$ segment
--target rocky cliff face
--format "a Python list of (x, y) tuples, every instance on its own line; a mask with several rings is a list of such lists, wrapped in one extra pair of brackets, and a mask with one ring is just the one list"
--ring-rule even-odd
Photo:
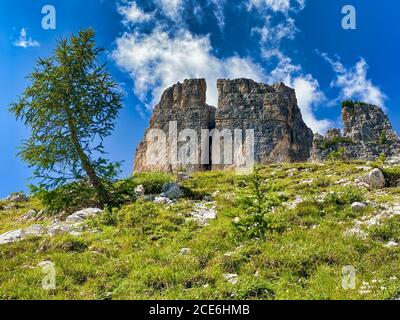
[(316, 134), (314, 138), (314, 143), (312, 151), (312, 160), (323, 161), (330, 157), (339, 157), (351, 160), (357, 159), (362, 160), (375, 160), (380, 154), (384, 154), (389, 157), (400, 153), (400, 141), (393, 129), (388, 118), (381, 108), (377, 106), (361, 103), (351, 103), (342, 107), (342, 115), (344, 126), (343, 134), (339, 129), (333, 129), (328, 131), (325, 137), (320, 135)]
[[(208, 134), (202, 137), (205, 129), (222, 132), (227, 129), (234, 136), (234, 130), (242, 130), (244, 142), (246, 129), (254, 129), (254, 159), (257, 163), (304, 161), (310, 157), (310, 150), (312, 145), (313, 133), (304, 123), (296, 100), (295, 91), (282, 84), (276, 84), (271, 86), (246, 79), (228, 80), (219, 80), (217, 84), (219, 96), (218, 110), (206, 104), (206, 83), (204, 79), (185, 80), (183, 84), (178, 83), (165, 91), (162, 96), (160, 102), (155, 108), (145, 136), (153, 129), (160, 129), (166, 133), (167, 149), (160, 148), (158, 143), (161, 138), (151, 140), (145, 138), (138, 146), (135, 161), (135, 171), (173, 171), (181, 169), (192, 171), (210, 169), (214, 156), (210, 154), (216, 141), (213, 135), (210, 139)], [(178, 133), (185, 129), (192, 129), (196, 134), (195, 139), (201, 147), (208, 145), (208, 149), (204, 148), (195, 153), (195, 158), (199, 160), (197, 165), (189, 165), (181, 161), (171, 162), (171, 152), (176, 153), (187, 142), (178, 138), (177, 148), (171, 148), (174, 144), (174, 134), (171, 134), (171, 122), (176, 123)], [(232, 167), (232, 165), (216, 165), (215, 156), (213, 168), (219, 168)], [(165, 159), (165, 163), (152, 163), (151, 158)], [(208, 166), (201, 160), (207, 157), (211, 158)], [(225, 163), (223, 156), (219, 163)]]
[(254, 129), (254, 150), (255, 162), (259, 163), (305, 161), (310, 157), (310, 150), (313, 138), (313, 132), (304, 124), (296, 98), (295, 91), (281, 83), (272, 86), (246, 79), (238, 79), (234, 80), (218, 80), (217, 84), (219, 97), (217, 110), (215, 118), (216, 128), (220, 130), (225, 129)]
[[(185, 129), (193, 129), (197, 134), (198, 143), (200, 143), (200, 135), (202, 129), (211, 129), (215, 126), (214, 122), (215, 108), (206, 104), (206, 93), (207, 87), (205, 79), (193, 79), (189, 80), (185, 80), (183, 84), (179, 83), (165, 90), (158, 105), (154, 109), (150, 122), (150, 127), (146, 131), (145, 138), (151, 129), (161, 129), (166, 135), (166, 148), (159, 148), (159, 141), (148, 140), (144, 139), (137, 148), (134, 166), (134, 171), (161, 171), (165, 172), (174, 171), (184, 167), (189, 171), (196, 171), (208, 168), (201, 165), (200, 159), (201, 155), (200, 150), (197, 156), (199, 165), (188, 165), (179, 162), (179, 159), (171, 159), (170, 151), (175, 151), (177, 148), (171, 147), (178, 138), (172, 131), (175, 124), (177, 133)], [(166, 160), (161, 162), (153, 163), (153, 152), (155, 158)], [(180, 148), (184, 142), (177, 142), (177, 147)]]

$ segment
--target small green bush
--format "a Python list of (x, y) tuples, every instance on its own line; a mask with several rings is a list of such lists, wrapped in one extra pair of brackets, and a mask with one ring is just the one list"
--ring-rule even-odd
[(342, 102), (342, 107), (354, 107), (355, 104), (353, 100), (346, 100)]
[(339, 136), (332, 138), (333, 139), (323, 141), (320, 147), (322, 150), (326, 150), (332, 147), (334, 147), (341, 143), (354, 144), (354, 141), (350, 138), (344, 137), (340, 137)]
[(254, 173), (247, 178), (248, 189), (244, 195), (238, 197), (237, 202), (239, 207), (244, 211), (238, 222), (234, 223), (234, 228), (238, 236), (251, 239), (257, 238), (258, 239), (264, 239), (267, 233), (273, 231), (271, 220), (272, 208), (280, 205), (282, 201), (278, 195), (270, 191), (266, 184), (265, 180), (260, 176), (260, 168), (255, 168)]
[(352, 108), (356, 106), (366, 106), (367, 104), (363, 102), (360, 101), (346, 100), (342, 102), (342, 107), (352, 107)]
[(242, 283), (239, 281), (237, 293), (235, 298), (241, 300), (253, 300), (255, 299), (260, 300), (273, 299), (275, 295), (275, 291), (271, 288), (271, 284), (266, 281), (265, 280), (253, 277), (254, 278), (246, 278)]
[(351, 204), (355, 202), (361, 202), (365, 200), (365, 197), (363, 191), (355, 187), (351, 186), (346, 186), (348, 187), (344, 187), (342, 191), (330, 193), (325, 199), (325, 204), (329, 205), (333, 205), (341, 207), (344, 206)]
[[(50, 214), (55, 214), (64, 211), (69, 213), (82, 209), (90, 207), (100, 207), (100, 202), (94, 189), (87, 181), (79, 181), (59, 188), (54, 190), (49, 191), (39, 187), (31, 186), (31, 190), (35, 197), (39, 199)], [(140, 185), (144, 186), (146, 194), (154, 194), (161, 193), (163, 185), (173, 180), (169, 175), (162, 173), (142, 173), (130, 178), (118, 181), (112, 184), (104, 182), (112, 198), (110, 209), (119, 207), (126, 203), (130, 203), (136, 199), (135, 188)]]
[(172, 182), (172, 178), (170, 175), (163, 173), (141, 173), (136, 175), (132, 178), (134, 186), (143, 185), (144, 188), (147, 195), (148, 194), (158, 194), (162, 192), (162, 187), (167, 183)]
[(382, 145), (386, 145), (388, 143), (388, 139), (385, 132), (381, 132), (380, 137), (380, 144)]
[(7, 207), (7, 202), (3, 200), (0, 200), (0, 211), (5, 209), (6, 205)]
[(394, 167), (386, 168), (382, 169), (384, 175), (387, 182), (388, 186), (392, 187), (397, 185), (397, 184), (400, 180), (400, 166), (396, 166)]
[(44, 189), (31, 186), (32, 194), (41, 201), (43, 205), (50, 214), (55, 214), (64, 211), (70, 213), (82, 209), (90, 207), (99, 207), (99, 202), (95, 190), (86, 182), (76, 182), (51, 191), (48, 191)]
[(312, 186), (316, 188), (325, 188), (331, 185), (332, 183), (332, 179), (328, 177), (324, 176), (319, 176), (312, 182)]
[(331, 161), (338, 161), (345, 160), (345, 148), (343, 147), (341, 147), (337, 150), (332, 152), (328, 155), (327, 159)]
[(78, 238), (72, 238), (72, 237), (66, 240), (65, 240), (57, 245), (56, 246), (57, 249), (59, 249), (64, 252), (78, 252), (80, 253), (85, 251), (88, 249), (88, 245), (85, 240)]
[(390, 219), (379, 225), (372, 226), (369, 230), (371, 236), (374, 240), (386, 242), (393, 240), (397, 242), (398, 241), (400, 241), (400, 219), (399, 217), (395, 217)]

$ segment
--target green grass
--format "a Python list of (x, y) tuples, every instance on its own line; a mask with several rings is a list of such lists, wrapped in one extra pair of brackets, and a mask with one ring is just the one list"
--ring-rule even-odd
[[(354, 213), (351, 209), (352, 202), (369, 200), (385, 204), (400, 203), (400, 191), (396, 188), (374, 191), (336, 184), (338, 180), (345, 178), (352, 180), (364, 173), (361, 162), (350, 163), (338, 162), (322, 164), (278, 164), (264, 167), (260, 172), (271, 194), (279, 195), (281, 202), (271, 214), (274, 226), (264, 240), (237, 238), (232, 219), (243, 214), (236, 198), (248, 190), (245, 177), (236, 175), (232, 172), (207, 172), (194, 174), (193, 179), (184, 182), (184, 186), (195, 195), (214, 195), (219, 216), (206, 227), (199, 227), (195, 222), (186, 220), (193, 208), (196, 197), (187, 197), (172, 205), (168, 206), (138, 200), (110, 214), (90, 221), (88, 230), (78, 237), (64, 235), (52, 238), (34, 238), (16, 243), (0, 246), (0, 299), (269, 299), (391, 299), (400, 293), (400, 248), (387, 248), (383, 246), (390, 240), (400, 241), (400, 223), (397, 216), (377, 227), (371, 228), (367, 239), (345, 236), (344, 232), (363, 216), (376, 213), (376, 209), (369, 207), (363, 212)], [(10, 211), (0, 211), (0, 233), (23, 227), (17, 219), (30, 208), (41, 209), (40, 201), (35, 200)], [(56, 268), (56, 289), (51, 291), (42, 290), (41, 283), (43, 275), (37, 264), (45, 260), (51, 260)], [(356, 268), (356, 290), (342, 289), (342, 268), (349, 264)], [(135, 178), (134, 186), (140, 181), (158, 190), (161, 182), (172, 177), (148, 174)], [(223, 276), (228, 273), (238, 274), (238, 284), (229, 284)], [(305, 200), (295, 208), (286, 205), (301, 196)], [(371, 284), (370, 293), (360, 293), (363, 281)], [(190, 248), (191, 252), (185, 256), (180, 254), (181, 248)], [(288, 171), (294, 168), (298, 170), (289, 177)]]

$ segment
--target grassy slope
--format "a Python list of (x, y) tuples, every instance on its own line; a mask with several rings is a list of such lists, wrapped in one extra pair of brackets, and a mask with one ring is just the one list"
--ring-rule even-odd
[[(274, 213), (278, 232), (271, 233), (266, 241), (247, 240), (239, 241), (233, 234), (232, 219), (241, 213), (235, 200), (237, 195), (246, 189), (241, 177), (232, 173), (210, 172), (197, 174), (185, 185), (196, 191), (211, 193), (220, 191), (215, 200), (218, 206), (218, 218), (208, 226), (201, 228), (192, 222), (185, 222), (185, 217), (189, 215), (193, 206), (193, 201), (185, 199), (170, 207), (141, 201), (124, 207), (113, 216), (114, 225), (108, 225), (103, 217), (90, 222), (92, 228), (101, 232), (86, 232), (80, 237), (65, 236), (31, 239), (17, 243), (0, 246), (0, 298), (7, 299), (142, 299), (390, 299), (400, 293), (400, 280), (393, 279), (397, 275), (400, 279), (400, 248), (385, 248), (386, 238), (400, 239), (400, 219), (392, 218), (390, 230), (376, 230), (365, 240), (344, 236), (344, 231), (354, 225), (354, 219), (359, 218), (369, 212), (353, 213), (350, 206), (354, 200), (371, 200), (380, 203), (400, 203), (400, 190), (396, 188), (374, 191), (359, 190), (336, 185), (335, 181), (345, 178), (353, 179), (364, 172), (359, 163), (350, 164), (339, 163), (321, 165), (305, 164), (269, 166), (262, 171), (272, 189), (290, 202), (300, 195), (307, 201), (292, 210), (280, 205)], [(39, 203), (31, 202), (24, 207), (10, 212), (0, 212), (0, 233), (19, 228), (18, 217), (32, 207), (41, 208)], [(41, 288), (42, 273), (37, 264), (44, 260), (50, 260), (55, 263), (57, 274), (57, 289), (48, 293)], [(342, 290), (341, 268), (346, 265), (353, 265), (357, 270), (357, 290)], [(237, 273), (240, 281), (235, 285), (229, 284), (222, 276), (227, 273)], [(372, 287), (370, 293), (362, 295), (359, 291), (363, 282), (369, 282)], [(322, 192), (336, 192), (327, 200), (317, 202)], [(179, 255), (183, 247), (191, 248), (191, 253), (185, 256)], [(289, 179), (287, 171), (294, 167), (300, 169)], [(300, 182), (311, 178), (315, 180), (306, 185)]]

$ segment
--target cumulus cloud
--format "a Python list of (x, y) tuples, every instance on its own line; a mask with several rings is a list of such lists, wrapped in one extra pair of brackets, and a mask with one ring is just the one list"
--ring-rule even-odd
[[(294, 39), (295, 35), (298, 30), (295, 25), (295, 20), (287, 16), (285, 20), (273, 25), (271, 16), (266, 16), (263, 28), (253, 28), (251, 33), (259, 35), (260, 39), (261, 56), (266, 60), (275, 64), (275, 68), (270, 72), (267, 78), (269, 83), (278, 82), (282, 82), (295, 89), (299, 107), (302, 113), (303, 119), (308, 126), (315, 132), (323, 133), (328, 129), (335, 124), (327, 119), (317, 119), (315, 112), (318, 106), (327, 100), (320, 88), (319, 82), (310, 74), (304, 73), (301, 66), (293, 63), (291, 58), (284, 54), (280, 48), (281, 44), (284, 39)], [(290, 8), (290, 2), (285, 3), (274, 3), (276, 9), (281, 8)]]
[(354, 99), (380, 106), (384, 108), (385, 106), (386, 95), (381, 90), (381, 89), (373, 84), (371, 79), (368, 79), (367, 72), (369, 67), (364, 58), (362, 58), (353, 66), (349, 68), (345, 67), (340, 61), (340, 59), (332, 59), (327, 54), (323, 53), (320, 55), (329, 63), (336, 74), (335, 79), (331, 82), (331, 87), (336, 87), (340, 89), (340, 95), (339, 99), (343, 100), (346, 99)]
[[(113, 58), (119, 66), (131, 74), (134, 81), (134, 90), (136, 95), (150, 107), (159, 99), (164, 89), (187, 78), (206, 78), (208, 84), (207, 97), (207, 102), (212, 105), (217, 106), (217, 92), (215, 83), (218, 78), (235, 78), (246, 77), (259, 81), (264, 80), (262, 68), (247, 57), (232, 56), (222, 59), (215, 56), (208, 36), (196, 36), (187, 30), (181, 30), (172, 35), (157, 27), (151, 34), (126, 33), (116, 40), (116, 48), (112, 54)], [(147, 94), (151, 93), (150, 100)]]
[[(116, 47), (111, 56), (121, 68), (129, 73), (133, 79), (135, 95), (142, 101), (149, 111), (157, 103), (163, 91), (168, 87), (187, 78), (205, 78), (208, 84), (207, 97), (207, 102), (212, 105), (217, 106), (217, 95), (216, 80), (220, 78), (250, 78), (256, 81), (271, 82), (283, 82), (287, 85), (296, 89), (299, 106), (306, 124), (317, 132), (323, 132), (334, 124), (325, 119), (319, 120), (315, 115), (316, 107), (327, 100), (320, 89), (318, 81), (309, 74), (303, 72), (302, 67), (293, 63), (291, 59), (282, 52), (280, 48), (281, 42), (285, 39), (293, 39), (297, 31), (294, 20), (288, 14), (295, 4), (298, 9), (304, 7), (304, 1), (300, 0), (250, 0), (253, 6), (268, 5), (272, 11), (285, 13), (283, 19), (277, 20), (267, 14), (259, 20), (265, 24), (261, 27), (254, 27), (250, 33), (259, 36), (260, 53), (256, 58), (264, 58), (273, 69), (267, 71), (250, 57), (234, 54), (223, 57), (217, 56), (208, 35), (195, 35), (182, 21), (182, 11), (185, 0), (154, 0), (165, 16), (174, 17), (179, 22), (172, 28), (168, 28), (165, 20), (157, 21), (152, 31), (144, 33), (139, 30), (127, 32), (116, 39)], [(224, 28), (225, 24), (224, 10), (225, 0), (206, 0), (207, 10), (214, 9), (220, 29)], [(143, 13), (138, 7), (134, 6), (134, 12), (139, 11)]]
[(308, 75), (299, 76), (295, 78), (290, 81), (289, 85), (295, 89), (297, 97), (299, 107), (301, 110), (303, 118), (305, 122), (314, 132), (323, 133), (329, 128), (333, 127), (334, 123), (330, 120), (326, 119), (317, 119), (315, 116), (315, 107), (325, 101), (326, 101), (326, 97), (320, 89), (318, 81), (311, 76), (313, 75), (307, 74)]
[(20, 35), (18, 40), (14, 42), (14, 45), (18, 47), (26, 48), (31, 47), (39, 47), (40, 45), (41, 44), (37, 41), (31, 39), (33, 38), (29, 37), (28, 38), (27, 30), (24, 28), (21, 29)]
[(123, 16), (123, 23), (128, 24), (132, 23), (132, 24), (148, 22), (149, 21), (154, 17), (153, 13), (147, 13), (140, 9), (135, 1), (134, 1), (127, 4), (119, 4), (117, 7), (118, 12)]

